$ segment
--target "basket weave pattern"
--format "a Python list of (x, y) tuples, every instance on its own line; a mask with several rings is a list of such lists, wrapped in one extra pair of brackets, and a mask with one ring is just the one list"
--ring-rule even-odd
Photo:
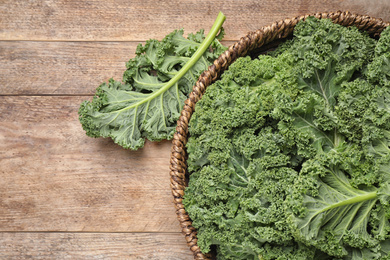
[(318, 13), (310, 15), (301, 16), (290, 19), (286, 19), (261, 28), (253, 32), (250, 32), (228, 48), (228, 50), (221, 54), (208, 69), (202, 73), (185, 103), (179, 119), (177, 123), (176, 132), (173, 138), (171, 151), (170, 166), (171, 188), (177, 215), (179, 221), (187, 243), (194, 255), (194, 259), (211, 259), (212, 255), (206, 255), (201, 252), (197, 244), (196, 229), (192, 226), (192, 222), (184, 208), (182, 202), (185, 188), (188, 183), (187, 163), (186, 165), (187, 156), (185, 147), (187, 142), (188, 134), (188, 123), (195, 109), (195, 105), (201, 98), (207, 87), (217, 80), (220, 76), (237, 58), (245, 56), (254, 50), (277, 39), (282, 39), (292, 34), (294, 27), (300, 20), (304, 20), (309, 16), (314, 16), (320, 19), (329, 18), (334, 22), (343, 26), (349, 26), (353, 25), (361, 30), (366, 31), (373, 36), (378, 36), (385, 27), (389, 26), (389, 24), (380, 19), (340, 11), (332, 13)]

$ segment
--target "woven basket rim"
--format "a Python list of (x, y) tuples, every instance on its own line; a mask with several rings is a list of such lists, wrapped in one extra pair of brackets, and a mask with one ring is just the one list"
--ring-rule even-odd
[(205, 71), (199, 77), (183, 107), (180, 117), (177, 122), (176, 130), (172, 142), (170, 162), (170, 170), (171, 188), (177, 215), (182, 231), (195, 259), (212, 259), (212, 255), (206, 255), (201, 252), (197, 242), (196, 229), (192, 226), (192, 222), (187, 213), (182, 202), (185, 188), (188, 182), (186, 159), (187, 161), (187, 156), (185, 147), (187, 142), (188, 134), (188, 124), (195, 108), (195, 104), (199, 101), (209, 85), (216, 81), (225, 70), (239, 57), (245, 56), (252, 51), (273, 41), (279, 39), (283, 39), (292, 34), (293, 29), (298, 22), (312, 16), (322, 19), (329, 18), (334, 22), (343, 26), (349, 26), (353, 25), (373, 36), (379, 36), (382, 30), (390, 24), (379, 18), (375, 18), (365, 15), (354, 14), (348, 11), (338, 11), (336, 12), (324, 12), (304, 15), (278, 21), (254, 31), (248, 33), (232, 45), (214, 61), (212, 65)]

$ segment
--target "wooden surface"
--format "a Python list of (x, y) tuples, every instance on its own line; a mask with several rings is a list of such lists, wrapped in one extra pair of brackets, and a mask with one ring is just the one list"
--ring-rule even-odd
[(186, 33), (194, 32), (202, 28), (208, 31), (220, 10), (228, 17), (224, 25), (226, 32), (225, 45), (229, 45), (248, 32), (282, 19), (310, 13), (343, 10), (390, 20), (390, 2), (386, 0), (330, 0), (320, 1), (298, 0), (276, 0), (206, 1), (202, 0), (168, 1), (135, 0), (131, 1), (98, 0), (78, 1), (30, 0), (1, 0), (0, 5), (0, 259), (192, 259), (176, 218), (169, 185), (169, 168), (170, 142), (151, 143), (147, 141), (145, 148), (137, 151), (124, 150), (107, 139), (93, 139), (86, 136), (78, 121), (77, 108), (83, 100), (90, 99), (98, 85), (112, 77), (120, 80), (127, 60), (133, 57), (136, 46), (150, 38), (160, 39), (174, 29), (184, 28)]

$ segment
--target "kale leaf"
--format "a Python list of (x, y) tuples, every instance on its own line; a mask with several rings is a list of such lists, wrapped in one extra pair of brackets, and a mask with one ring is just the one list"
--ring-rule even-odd
[(390, 29), (384, 30), (379, 40), (375, 40), (354, 27), (344, 27), (333, 23), (329, 20), (310, 17), (297, 25), (292, 39), (279, 46), (275, 51), (252, 60), (248, 57), (240, 58), (225, 71), (220, 80), (211, 85), (198, 103), (190, 121), (190, 136), (187, 146), (188, 156), (189, 184), (185, 191), (183, 203), (197, 230), (198, 244), (203, 252), (209, 252), (216, 247), (218, 259), (390, 259), (390, 108), (389, 71)]
[(127, 62), (127, 68), (123, 76), (123, 83), (110, 79), (108, 83), (104, 83), (99, 86), (92, 101), (84, 101), (81, 105), (79, 111), (79, 119), (87, 135), (91, 137), (109, 137), (122, 147), (135, 150), (143, 146), (146, 138), (152, 141), (158, 141), (172, 138), (180, 112), (187, 98), (199, 76), (226, 48), (219, 41), (223, 36), (223, 30), (217, 35), (225, 19), (224, 15), (220, 13), (210, 32), (205, 39), (203, 29), (195, 34), (190, 34), (187, 38), (183, 36), (183, 30), (175, 30), (160, 41), (152, 39), (147, 41), (144, 46), (138, 45), (136, 52), (136, 57)]

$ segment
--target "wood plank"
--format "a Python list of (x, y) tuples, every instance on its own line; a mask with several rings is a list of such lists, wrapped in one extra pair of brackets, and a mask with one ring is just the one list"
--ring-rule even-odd
[(0, 100), (0, 177), (0, 231), (99, 231), (154, 232), (180, 232), (179, 223), (176, 218), (170, 187), (169, 170), (170, 142), (147, 143), (144, 149), (133, 151), (126, 150), (116, 145), (108, 139), (96, 139), (87, 137), (78, 121), (77, 109), (84, 97), (67, 97), (33, 96), (29, 97), (3, 96)]
[(183, 235), (179, 233), (0, 233), (0, 258), (12, 260), (15, 259), (63, 259), (149, 259), (188, 260), (193, 259), (192, 253), (187, 246)]
[(0, 95), (31, 94), (93, 94), (95, 90), (102, 82), (106, 82), (109, 78), (113, 78), (121, 81), (123, 73), (126, 69), (125, 63), (131, 58), (135, 57), (135, 50), (138, 42), (60, 42), (0, 41)]
[(168, 1), (138, 0), (134, 1), (96, 0), (86, 2), (82, 1), (41, 1), (5, 0), (0, 2), (0, 40), (37, 40), (76, 41), (143, 41), (150, 38), (155, 38), (159, 39), (174, 29), (183, 28), (188, 32), (194, 32), (202, 28), (209, 30), (219, 11), (223, 11), (227, 18), (225, 25), (228, 40), (235, 40), (250, 31), (279, 20), (309, 13), (347, 10), (380, 18), (390, 20), (389, 4), (387, 0), (374, 0), (370, 1), (360, 0), (320, 0), (316, 1), (300, 0), (285, 1), (281, 0), (270, 1), (264, 0), (244, 0), (240, 1), (228, 0), (220, 0), (210, 1), (202, 0)]

